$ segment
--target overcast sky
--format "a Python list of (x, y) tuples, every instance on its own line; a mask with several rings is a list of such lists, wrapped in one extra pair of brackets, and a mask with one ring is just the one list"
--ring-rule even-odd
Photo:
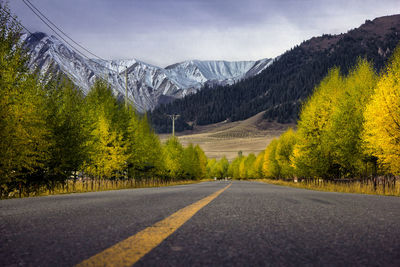
[[(163, 67), (170, 64), (190, 59), (211, 60), (254, 60), (275, 57), (305, 40), (324, 33), (331, 34), (342, 33), (359, 26), (367, 19), (400, 13), (400, 0), (251, 0), (30, 0), (42, 13), (79, 43), (101, 57), (108, 59), (121, 59), (134, 58)], [(12, 11), (30, 31), (41, 31), (52, 33), (25, 5), (22, 0), (12, 0), (8, 2)]]

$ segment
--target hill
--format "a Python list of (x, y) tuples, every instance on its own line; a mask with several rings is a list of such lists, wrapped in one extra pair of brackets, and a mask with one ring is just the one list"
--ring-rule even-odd
[[(238, 151), (242, 151), (244, 155), (248, 155), (250, 153), (258, 153), (264, 149), (272, 139), (279, 136), (290, 127), (295, 127), (295, 124), (281, 124), (274, 122), (268, 122), (263, 119), (264, 111), (243, 121), (229, 122), (223, 122), (202, 126), (197, 126), (192, 130), (187, 130), (177, 134), (178, 138), (183, 145), (187, 145), (190, 143), (199, 144), (209, 158), (215, 158), (219, 159), (225, 156), (230, 160), (237, 156)], [(168, 134), (160, 134), (161, 141), (165, 141), (172, 135)]]
[(194, 125), (205, 125), (225, 121), (236, 121), (248, 118), (260, 112), (265, 111), (263, 118), (269, 121), (276, 121), (282, 123), (295, 122), (298, 117), (299, 110), (304, 100), (312, 93), (313, 89), (327, 73), (329, 69), (338, 66), (345, 75), (354, 64), (359, 57), (372, 61), (377, 71), (382, 69), (400, 40), (400, 15), (394, 15), (377, 18), (372, 21), (367, 20), (363, 25), (344, 34), (334, 35), (325, 35), (308, 40), (286, 52), (275, 60), (273, 64), (258, 75), (228, 86), (206, 87), (196, 94), (190, 95), (165, 105), (161, 105), (150, 114), (155, 129), (159, 132), (170, 132), (170, 123), (164, 114), (178, 113), (182, 116), (177, 122), (177, 131), (189, 129)]

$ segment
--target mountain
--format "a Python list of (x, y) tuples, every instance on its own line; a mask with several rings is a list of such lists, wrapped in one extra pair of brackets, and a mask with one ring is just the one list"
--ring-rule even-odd
[(169, 132), (171, 123), (164, 114), (176, 113), (181, 115), (176, 124), (177, 130), (191, 129), (191, 125), (204, 125), (224, 121), (235, 121), (245, 119), (265, 110), (264, 120), (283, 122), (293, 122), (297, 120), (299, 111), (303, 102), (312, 92), (314, 88), (322, 79), (330, 69), (337, 65), (345, 75), (354, 66), (358, 58), (365, 58), (372, 62), (378, 72), (384, 67), (400, 40), (400, 15), (395, 15), (377, 18), (372, 21), (368, 20), (358, 28), (351, 30), (344, 34), (334, 35), (327, 34), (312, 38), (291, 49), (275, 59), (273, 64), (258, 74), (231, 85), (218, 86), (214, 88), (205, 88), (196, 94), (185, 97), (168, 104), (159, 106), (150, 114), (155, 128), (158, 132)]
[(135, 59), (119, 60), (111, 60), (89, 59), (76, 52), (64, 43), (55, 37), (41, 32), (37, 32), (31, 35), (25, 34), (21, 37), (30, 55), (29, 67), (33, 70), (38, 69), (42, 74), (53, 75), (64, 73), (86, 94), (97, 78), (107, 79), (117, 96), (122, 98), (125, 94), (125, 71), (127, 72), (128, 96), (135, 106), (137, 110), (141, 112), (153, 109), (160, 104), (164, 104), (199, 91), (205, 84), (209, 86), (224, 85), (231, 85), (243, 79), (256, 75), (269, 66), (274, 61), (270, 59), (264, 59), (257, 61), (240, 61), (236, 62), (220, 61), (208, 61), (192, 60), (171, 65), (165, 68), (158, 67)]

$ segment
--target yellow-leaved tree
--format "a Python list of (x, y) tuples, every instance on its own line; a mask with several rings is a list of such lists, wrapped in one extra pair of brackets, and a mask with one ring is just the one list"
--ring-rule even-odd
[(98, 120), (97, 127), (94, 129), (93, 134), (97, 138), (97, 142), (94, 143), (94, 148), (93, 159), (92, 165), (88, 168), (90, 172), (94, 174), (100, 178), (119, 178), (121, 175), (123, 170), (125, 170), (128, 157), (126, 153), (126, 146), (122, 139), (122, 135), (115, 130), (110, 129), (110, 124), (107, 120), (104, 115), (100, 114)]
[(278, 140), (277, 139), (273, 139), (269, 145), (267, 147), (264, 154), (264, 160), (262, 170), (265, 177), (272, 178), (280, 178), (281, 172), (279, 165), (276, 159), (276, 149), (278, 144)]
[(400, 47), (397, 47), (392, 57), (391, 61), (386, 70), (382, 75), (377, 85), (373, 96), (364, 113), (364, 120), (365, 118), (363, 137), (364, 143), (366, 150), (376, 156), (383, 169), (396, 175), (400, 174)]
[(333, 160), (338, 167), (339, 171), (341, 177), (354, 177), (365, 172), (365, 160), (369, 158), (363, 149), (361, 137), (364, 119), (363, 113), (366, 105), (370, 100), (377, 81), (377, 76), (371, 63), (366, 60), (358, 60), (357, 64), (346, 77), (344, 81), (345, 87), (344, 92), (332, 114), (330, 128), (328, 132), (328, 137), (333, 147)]
[(289, 128), (288, 130), (279, 137), (278, 142), (276, 148), (276, 159), (277, 163), (279, 166), (281, 174), (281, 176), (285, 178), (289, 178), (294, 176), (294, 165), (292, 161), (293, 155), (293, 150), (296, 143), (296, 137), (295, 133), (292, 128)]
[(338, 68), (333, 68), (316, 88), (313, 94), (303, 107), (300, 116), (298, 123), (297, 140), (294, 150), (294, 162), (297, 175), (304, 177), (330, 177), (338, 175), (338, 170), (334, 160), (334, 140), (330, 139), (328, 134), (332, 126), (332, 122), (331, 117), (340, 100), (345, 88), (343, 79)]

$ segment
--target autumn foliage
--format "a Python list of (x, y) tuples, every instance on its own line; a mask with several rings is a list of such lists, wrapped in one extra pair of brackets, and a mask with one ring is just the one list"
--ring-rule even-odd
[(295, 178), (351, 179), (380, 174), (400, 175), (400, 48), (397, 48), (384, 72), (378, 75), (370, 62), (361, 58), (347, 75), (343, 75), (339, 68), (333, 68), (315, 89), (313, 94), (303, 105), (296, 131), (290, 129), (278, 138), (273, 140), (257, 158), (263, 157), (261, 172), (259, 171), (260, 161), (254, 161), (254, 154), (247, 157), (241, 155), (234, 159), (230, 166), (232, 178), (261, 178), (290, 179)]
[(51, 191), (55, 186), (67, 184), (66, 182), (78, 180), (100, 184), (104, 181), (130, 181), (134, 183), (147, 180), (168, 181), (195, 180), (205, 178), (207, 174), (207, 158), (200, 147), (191, 145), (184, 147), (173, 137), (163, 145), (150, 126), (146, 115), (136, 113), (133, 107), (127, 107), (114, 96), (112, 88), (102, 79), (97, 80), (86, 97), (66, 76), (54, 77), (31, 73), (27, 67), (28, 56), (20, 41), (21, 30), (19, 24), (10, 15), (6, 6), (0, 6), (0, 197), (6, 197), (17, 190), (21, 193), (21, 187), (28, 196), (30, 191), (38, 191), (40, 187), (46, 187)]

